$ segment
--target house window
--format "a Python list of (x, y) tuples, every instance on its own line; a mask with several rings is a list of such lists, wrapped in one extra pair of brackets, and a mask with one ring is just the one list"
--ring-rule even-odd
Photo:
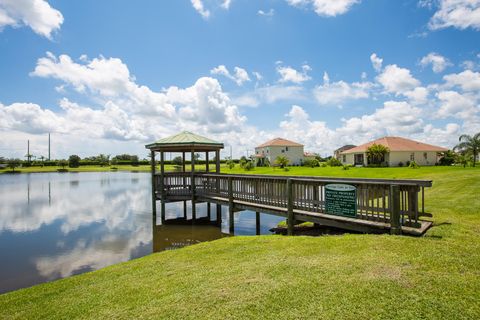
[(427, 152), (424, 152), (423, 155), (423, 156), (426, 161), (428, 157)]
[(411, 153), (410, 156), (410, 161), (415, 161), (415, 153)]
[(342, 161), (345, 162), (346, 162), (346, 155), (343, 155), (342, 157)]

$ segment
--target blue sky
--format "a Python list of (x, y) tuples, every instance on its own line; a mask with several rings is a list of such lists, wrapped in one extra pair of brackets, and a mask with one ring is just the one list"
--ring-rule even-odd
[(335, 148), (348, 143), (358, 144), (386, 135), (398, 135), (452, 148), (460, 134), (480, 132), (480, 0), (410, 0), (398, 1), (376, 0), (279, 0), (88, 1), (0, 0), (0, 157), (24, 156), (28, 138), (35, 156), (46, 155), (46, 135), (51, 131), (54, 143), (53, 156), (131, 153), (145, 155), (144, 144), (182, 130), (190, 130), (232, 145), (236, 156), (244, 154), (265, 140), (279, 136), (303, 143), (308, 151), (330, 154)]

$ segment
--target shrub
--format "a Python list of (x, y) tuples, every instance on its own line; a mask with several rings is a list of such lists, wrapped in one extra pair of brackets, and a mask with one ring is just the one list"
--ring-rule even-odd
[(312, 160), (306, 160), (303, 162), (303, 166), (314, 168), (314, 167), (318, 167), (319, 165), (319, 164), (318, 160), (314, 159), (310, 159)]
[(231, 159), (227, 160), (227, 163), (226, 163), (228, 167), (230, 170), (234, 168), (235, 166), (235, 162), (232, 160)]
[(411, 161), (409, 165), (409, 168), (414, 169), (420, 168), (419, 167), (419, 166), (415, 161)]
[(321, 167), (327, 167), (327, 163), (323, 162), (321, 163)]
[(253, 170), (254, 169), (254, 165), (252, 161), (247, 161), (244, 166), (243, 168), (247, 171)]
[(326, 164), (332, 167), (341, 166), (342, 166), (342, 165), (341, 161), (333, 157), (328, 160), (327, 160)]
[(342, 168), (344, 170), (348, 170), (351, 168), (347, 165), (343, 165)]
[(410, 161), (406, 161), (406, 166), (409, 167), (411, 162)]
[(400, 161), (398, 164), (399, 167), (403, 167), (404, 163), (403, 165), (403, 162)]

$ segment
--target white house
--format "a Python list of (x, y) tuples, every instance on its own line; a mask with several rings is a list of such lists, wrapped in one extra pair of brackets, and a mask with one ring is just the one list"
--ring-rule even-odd
[(259, 160), (256, 162), (263, 166), (267, 158), (271, 165), (274, 165), (275, 159), (279, 156), (284, 156), (288, 158), (290, 165), (300, 165), (303, 163), (304, 155), (304, 146), (301, 144), (281, 138), (276, 138), (260, 145), (255, 148), (255, 157)]
[(400, 137), (385, 137), (369, 142), (341, 152), (339, 160), (344, 164), (361, 165), (368, 165), (367, 149), (373, 144), (382, 145), (388, 148), (390, 151), (385, 157), (384, 162), (391, 166), (398, 166), (400, 163), (405, 165), (409, 162), (415, 161), (418, 165), (427, 166), (436, 164), (442, 155), (442, 153), (448, 151), (448, 149)]

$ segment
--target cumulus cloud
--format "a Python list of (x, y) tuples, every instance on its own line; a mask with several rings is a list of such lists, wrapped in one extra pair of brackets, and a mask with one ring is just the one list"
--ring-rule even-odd
[[(191, 0), (191, 3), (194, 9), (206, 20), (210, 19), (211, 14), (211, 10), (213, 10), (217, 8), (221, 8), (222, 9), (227, 10), (231, 7), (232, 0), (214, 0), (205, 2), (204, 0)], [(208, 3), (208, 9), (207, 7), (206, 3), (207, 5)]]
[(453, 117), (467, 120), (476, 117), (480, 110), (480, 106), (472, 95), (466, 94), (461, 94), (455, 91), (442, 91), (437, 94), (437, 96), (440, 102), (440, 107), (437, 113), (439, 117), (444, 118)]
[(211, 70), (210, 73), (216, 75), (222, 75), (236, 82), (237, 85), (241, 86), (244, 82), (251, 81), (247, 71), (245, 69), (238, 67), (234, 67), (234, 72), (233, 74), (227, 69), (225, 65), (219, 65)]
[(52, 33), (59, 30), (64, 20), (63, 16), (61, 12), (51, 7), (47, 1), (43, 0), (2, 0), (0, 3), (0, 31), (6, 26), (18, 27), (23, 26), (28, 26), (36, 33), (49, 39), (51, 39)]
[(432, 52), (422, 58), (420, 62), (420, 65), (424, 67), (429, 66), (427, 65), (432, 65), (432, 69), (435, 73), (439, 73), (445, 70), (447, 67), (452, 66), (448, 59), (436, 53)]
[(279, 82), (283, 83), (290, 82), (298, 84), (309, 80), (312, 78), (307, 74), (309, 70), (311, 72), (311, 67), (306, 64), (302, 66), (302, 71), (299, 71), (289, 66), (285, 66), (279, 65), (277, 67), (277, 72), (279, 73), (280, 77)]
[(436, 30), (451, 27), (457, 28), (462, 30), (464, 29), (471, 28), (476, 30), (480, 30), (480, 0), (439, 0), (437, 10), (430, 20), (428, 25), (431, 30)]
[(382, 68), (383, 59), (382, 59), (375, 54), (377, 53), (372, 53), (370, 57), (371, 62), (373, 67), (375, 70), (375, 71), (380, 72)]
[(289, 5), (297, 7), (304, 7), (311, 8), (320, 16), (333, 17), (344, 14), (351, 9), (354, 4), (360, 3), (360, 0), (286, 0)]
[[(32, 76), (57, 79), (62, 82), (65, 92), (72, 90), (83, 94), (92, 101), (92, 105), (81, 105), (64, 98), (59, 101), (60, 110), (54, 111), (52, 109), (29, 103), (16, 103), (9, 105), (0, 105), (0, 129), (5, 130), (14, 130), (19, 132), (40, 134), (51, 132), (72, 136), (88, 137), (92, 139), (107, 139), (115, 141), (149, 141), (182, 130), (189, 130), (208, 135), (227, 135), (235, 131), (244, 132), (250, 128), (245, 125), (246, 119), (223, 90), (218, 80), (210, 77), (201, 77), (192, 86), (184, 88), (173, 86), (158, 92), (136, 83), (135, 77), (131, 75), (127, 67), (120, 59), (99, 57), (92, 60), (84, 59), (77, 62), (65, 55), (58, 57), (48, 53), (47, 57), (39, 59)], [(237, 70), (236, 74), (241, 76), (241, 72)]]
[(445, 81), (447, 87), (453, 87), (458, 86), (464, 91), (476, 91), (480, 90), (480, 72), (475, 72), (470, 70), (466, 70), (460, 73), (445, 75), (443, 78)]
[(382, 73), (378, 75), (376, 79), (379, 83), (383, 85), (384, 89), (389, 93), (402, 94), (408, 91), (412, 91), (416, 87), (420, 85), (420, 81), (413, 77), (408, 69), (399, 67), (395, 64), (391, 65), (387, 65), (384, 69)]
[(323, 105), (336, 104), (340, 104), (348, 100), (352, 100), (364, 98), (369, 98), (369, 91), (373, 86), (373, 84), (369, 82), (358, 82), (348, 83), (340, 80), (340, 81), (331, 83), (328, 74), (325, 72), (323, 77), (324, 81), (324, 85), (319, 85), (314, 88), (313, 91), (314, 96), (319, 104)]

